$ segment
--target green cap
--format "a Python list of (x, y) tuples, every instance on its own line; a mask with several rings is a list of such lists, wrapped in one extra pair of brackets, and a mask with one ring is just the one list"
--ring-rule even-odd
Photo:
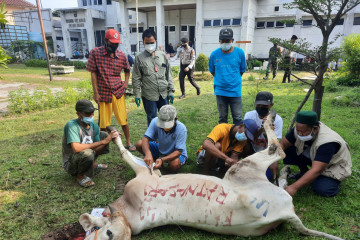
[(296, 122), (299, 123), (306, 124), (312, 126), (319, 122), (318, 121), (317, 113), (313, 111), (301, 111), (297, 113)]

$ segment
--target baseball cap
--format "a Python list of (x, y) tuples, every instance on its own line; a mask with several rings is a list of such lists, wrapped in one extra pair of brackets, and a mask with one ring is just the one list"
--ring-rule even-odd
[(231, 40), (233, 39), (233, 33), (232, 29), (228, 28), (225, 28), (220, 30), (219, 39), (220, 40), (226, 39)]
[(299, 38), (295, 35), (292, 35), (291, 39), (297, 40)]
[(264, 105), (269, 105), (273, 103), (273, 96), (270, 92), (262, 91), (263, 92), (259, 92), (256, 96), (255, 103), (254, 103), (255, 105), (259, 104)]
[(93, 111), (97, 110), (93, 105), (91, 101), (84, 99), (83, 100), (79, 100), (76, 104), (75, 108), (77, 112), (81, 112), (90, 113), (95, 112)]
[(165, 105), (160, 108), (158, 116), (157, 125), (160, 128), (172, 128), (174, 124), (175, 119), (177, 115), (176, 109), (174, 106), (170, 105)]
[(296, 122), (299, 123), (306, 124), (312, 126), (318, 123), (318, 117), (316, 112), (312, 111), (300, 111), (299, 113), (298, 111), (296, 118)]
[(112, 43), (123, 43), (120, 40), (120, 36), (119, 32), (114, 29), (110, 29), (108, 30), (107, 30), (105, 34), (105, 38), (109, 40)]
[(243, 121), (243, 122), (245, 126), (246, 130), (246, 134), (248, 138), (252, 141), (254, 141), (254, 136), (257, 132), (258, 131), (258, 127), (256, 123), (253, 119), (246, 119), (244, 120)]

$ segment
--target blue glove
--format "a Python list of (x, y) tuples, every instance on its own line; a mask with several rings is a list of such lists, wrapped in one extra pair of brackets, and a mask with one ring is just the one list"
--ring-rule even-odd
[(173, 104), (174, 98), (174, 96), (173, 95), (169, 95), (168, 98), (169, 103)]
[(135, 98), (135, 102), (137, 106), (138, 107), (139, 107), (141, 102), (141, 98)]

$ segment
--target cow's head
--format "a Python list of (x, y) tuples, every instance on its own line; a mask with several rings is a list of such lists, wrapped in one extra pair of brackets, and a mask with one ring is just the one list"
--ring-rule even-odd
[(79, 219), (80, 224), (81, 224), (85, 231), (88, 231), (96, 228), (100, 228), (91, 232), (85, 239), (88, 240), (131, 240), (131, 229), (129, 224), (125, 216), (122, 212), (115, 209), (111, 206), (109, 206), (111, 213), (111, 217), (104, 217), (100, 218), (98, 217), (92, 216), (86, 213), (81, 215)]

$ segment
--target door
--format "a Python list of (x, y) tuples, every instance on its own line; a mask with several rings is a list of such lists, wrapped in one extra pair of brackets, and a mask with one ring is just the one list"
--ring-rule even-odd
[(189, 45), (194, 48), (195, 48), (195, 26), (189, 26)]
[(168, 48), (167, 47), (169, 42), (169, 27), (167, 26), (165, 26), (165, 43), (164, 50)]

